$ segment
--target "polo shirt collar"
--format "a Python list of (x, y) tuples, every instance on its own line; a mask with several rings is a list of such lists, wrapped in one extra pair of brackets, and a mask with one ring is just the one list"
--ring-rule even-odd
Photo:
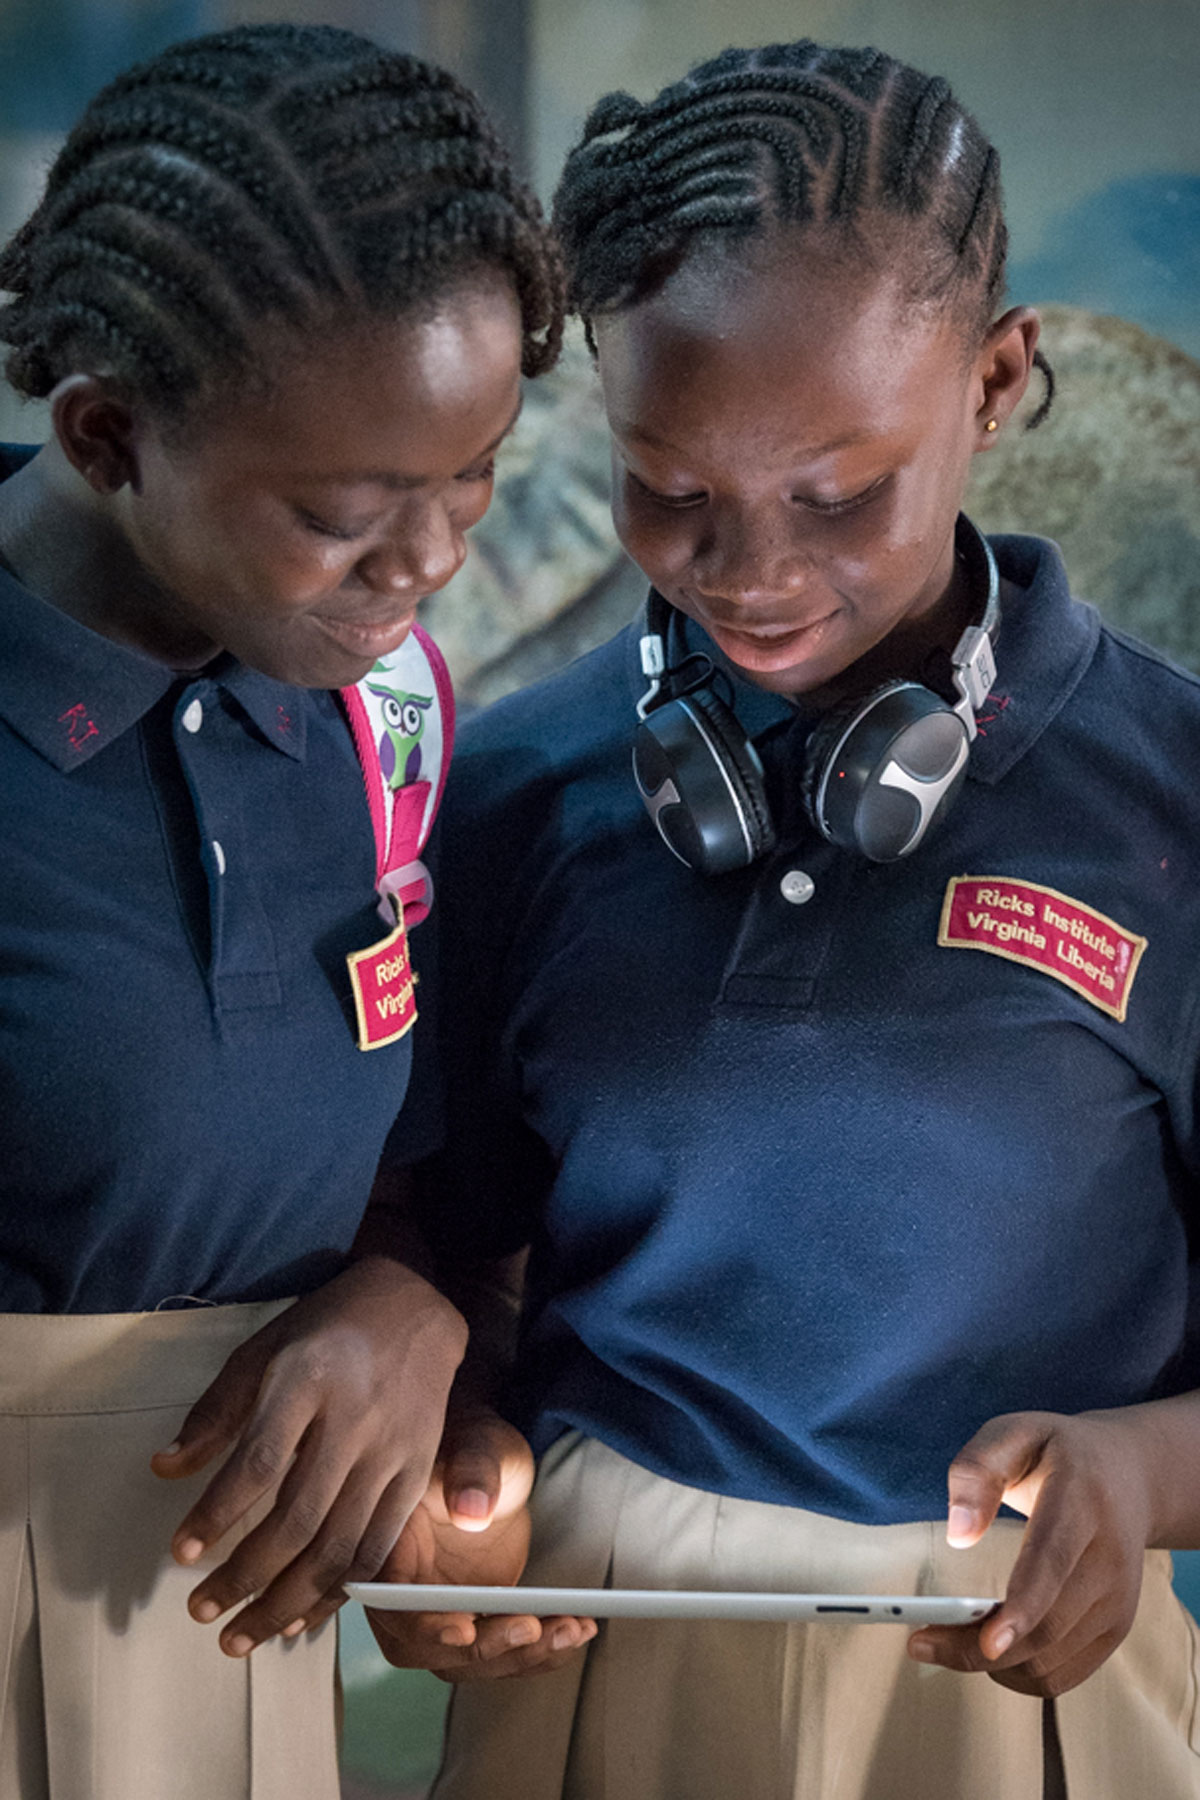
[(24, 740), (63, 772), (86, 762), (130, 728), (161, 699), (177, 678), (172, 670), (97, 633), (33, 594), (0, 568), (0, 630), (5, 648), (0, 665), (0, 714)]
[[(1100, 619), (1094, 608), (1073, 601), (1059, 550), (1051, 541), (1029, 536), (1001, 535), (990, 538), (1001, 576), (1001, 623), (996, 643), (997, 679), (989, 704), (978, 716), (979, 733), (971, 748), (967, 776), (990, 786), (1004, 777), (1047, 728), (1074, 691), (1091, 662), (1099, 639)], [(706, 654), (731, 687), (733, 708), (747, 736), (756, 740), (784, 725), (810, 726), (813, 720), (801, 704), (765, 690), (746, 680), (695, 622), (673, 610), (668, 658), (672, 665), (693, 652)], [(631, 635), (631, 676), (638, 698), (647, 685), (640, 666), (639, 639), (644, 627), (644, 614)]]
[(1002, 579), (1000, 628), (995, 645), (996, 681), (987, 706), (977, 716), (979, 729), (968, 764), (968, 777), (990, 786), (1002, 779), (1051, 724), (1075, 690), (1093, 660), (1100, 634), (1100, 618), (1095, 608), (1072, 600), (1059, 548), (1048, 540), (1029, 536), (1001, 535), (990, 538)]
[(5, 645), (0, 664), (0, 716), (35, 750), (63, 772), (82, 765), (131, 728), (180, 681), (210, 681), (226, 689), (267, 742), (293, 760), (304, 760), (306, 714), (301, 691), (242, 665), (232, 656), (222, 656), (190, 677), (98, 633), (38, 597), (0, 567), (0, 641)]
[(294, 760), (304, 761), (306, 738), (306, 690), (278, 681), (239, 662), (231, 656), (223, 656), (205, 672), (231, 695), (248, 716), (268, 743)]

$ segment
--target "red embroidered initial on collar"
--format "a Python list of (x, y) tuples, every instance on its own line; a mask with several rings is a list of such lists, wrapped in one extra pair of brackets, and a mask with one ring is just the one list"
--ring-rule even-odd
[(79, 750), (93, 737), (99, 735), (99, 728), (89, 716), (86, 706), (82, 703), (77, 703), (60, 716), (58, 722), (66, 725), (69, 745), (75, 750)]

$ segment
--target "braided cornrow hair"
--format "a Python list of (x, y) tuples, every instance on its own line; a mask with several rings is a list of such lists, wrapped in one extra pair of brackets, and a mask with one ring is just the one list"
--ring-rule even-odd
[[(748, 50), (728, 49), (644, 104), (623, 91), (602, 97), (586, 120), (582, 141), (569, 153), (553, 208), (568, 267), (570, 305), (589, 327), (593, 316), (652, 296), (694, 248), (748, 240), (784, 227), (823, 227), (858, 245), (869, 243), (871, 219), (886, 218), (904, 228), (904, 267), (896, 271), (909, 299), (959, 310), (972, 331), (989, 323), (1003, 295), (1007, 242), (997, 153), (942, 79), (929, 77), (875, 49), (829, 48), (806, 40)], [(1049, 366), (1038, 353), (1048, 392), (1029, 425), (1045, 418), (1054, 386)]]
[(270, 315), (302, 328), (341, 306), (394, 317), (482, 268), (498, 267), (514, 281), (523, 321), (523, 370), (534, 376), (553, 364), (561, 342), (563, 286), (559, 253), (533, 193), (520, 182), (476, 98), (447, 72), (337, 28), (280, 24), (239, 28), (182, 43), (117, 78), (93, 100), (53, 164), (42, 203), (0, 255), (0, 286), (13, 296), (0, 310), (0, 334), (11, 346), (6, 373), (18, 392), (45, 397), (64, 376), (75, 371), (107, 374), (151, 406), (176, 415), (193, 396), (252, 369), (255, 325)]

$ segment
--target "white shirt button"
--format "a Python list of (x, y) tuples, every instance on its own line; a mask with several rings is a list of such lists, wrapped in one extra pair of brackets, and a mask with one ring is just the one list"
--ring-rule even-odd
[(198, 698), (194, 698), (185, 709), (182, 715), (181, 722), (187, 731), (194, 734), (200, 731), (203, 719), (203, 707), (201, 702)]
[(815, 881), (806, 871), (795, 869), (787, 872), (782, 878), (780, 884), (781, 893), (786, 901), (794, 905), (803, 905), (811, 899), (815, 891)]
[(218, 874), (223, 876), (226, 870), (226, 860), (222, 845), (219, 841), (214, 839), (212, 843), (212, 850)]

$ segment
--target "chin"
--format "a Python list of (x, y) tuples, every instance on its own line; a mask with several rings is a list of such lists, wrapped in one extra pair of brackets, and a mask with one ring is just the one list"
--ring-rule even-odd
[(358, 683), (374, 666), (374, 659), (368, 656), (339, 650), (332, 645), (322, 644), (311, 645), (302, 651), (297, 647), (285, 648), (260, 644), (239, 645), (231, 641), (225, 648), (244, 665), (287, 685), (309, 689), (337, 689)]

